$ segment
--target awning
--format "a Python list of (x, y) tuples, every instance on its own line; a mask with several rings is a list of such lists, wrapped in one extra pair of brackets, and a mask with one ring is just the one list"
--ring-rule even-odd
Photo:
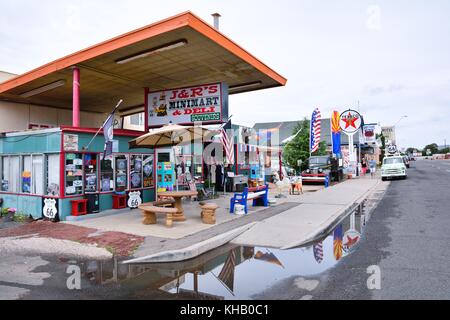
[(72, 109), (72, 67), (77, 66), (81, 72), (81, 110), (87, 111), (108, 112), (120, 97), (125, 103), (120, 107), (120, 111), (143, 108), (145, 87), (152, 91), (219, 82), (225, 82), (229, 84), (231, 94), (257, 90), (285, 85), (287, 80), (207, 23), (190, 12), (186, 12), (130, 32), (59, 59), (0, 84), (0, 100), (2, 100)]

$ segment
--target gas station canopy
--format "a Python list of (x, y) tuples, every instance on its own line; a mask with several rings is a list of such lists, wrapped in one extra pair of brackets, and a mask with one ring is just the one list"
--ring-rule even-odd
[(121, 111), (143, 108), (144, 98), (144, 88), (154, 91), (212, 83), (225, 82), (229, 85), (230, 94), (240, 93), (285, 85), (287, 80), (214, 28), (190, 12), (186, 12), (130, 32), (59, 59), (0, 84), (0, 100), (72, 109), (72, 92), (73, 66), (79, 68), (81, 74), (80, 85), (80, 108), (84, 111), (109, 112), (118, 99), (124, 99)]

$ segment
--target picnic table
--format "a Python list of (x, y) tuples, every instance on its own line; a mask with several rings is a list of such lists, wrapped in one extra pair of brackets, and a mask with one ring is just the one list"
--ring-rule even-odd
[(188, 190), (186, 191), (174, 191), (160, 192), (158, 193), (158, 197), (169, 198), (173, 198), (175, 201), (174, 207), (177, 209), (177, 214), (176, 212), (173, 216), (173, 220), (176, 221), (186, 221), (186, 219), (184, 215), (184, 210), (182, 206), (182, 198), (184, 197), (188, 197), (197, 196), (198, 192), (196, 191)]

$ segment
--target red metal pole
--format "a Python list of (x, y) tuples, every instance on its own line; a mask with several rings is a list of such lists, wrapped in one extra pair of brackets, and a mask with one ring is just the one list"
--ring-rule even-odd
[(282, 180), (284, 179), (283, 175), (282, 166), (282, 151), (279, 151), (279, 165), (280, 175), (280, 179)]
[(73, 112), (72, 110), (73, 115), (72, 126), (75, 127), (80, 127), (80, 71), (78, 67), (73, 67)]

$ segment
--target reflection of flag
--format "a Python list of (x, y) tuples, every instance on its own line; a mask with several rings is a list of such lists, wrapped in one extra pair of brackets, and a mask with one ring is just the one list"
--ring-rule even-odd
[(319, 242), (313, 246), (314, 257), (316, 261), (320, 264), (323, 260), (323, 243), (321, 242)]
[(321, 114), (318, 108), (316, 108), (313, 113), (312, 115), (310, 127), (310, 152), (312, 153), (316, 152), (319, 148), (320, 139), (321, 133)]
[(255, 255), (254, 257), (255, 259), (267, 262), (278, 265), (284, 268), (284, 267), (280, 260), (271, 252), (264, 253), (260, 251), (258, 251)]
[(334, 256), (336, 260), (337, 261), (341, 259), (343, 254), (343, 244), (342, 239), (343, 241), (342, 225), (340, 225), (334, 230), (333, 243), (333, 250)]
[(228, 287), (231, 291), (232, 293), (234, 290), (234, 272), (235, 268), (236, 258), (235, 250), (231, 250), (226, 260), (218, 277), (221, 282)]
[(333, 111), (331, 119), (332, 142), (333, 148), (333, 153), (338, 157), (340, 157), (341, 151), (341, 138), (340, 119), (340, 115), (337, 111)]

